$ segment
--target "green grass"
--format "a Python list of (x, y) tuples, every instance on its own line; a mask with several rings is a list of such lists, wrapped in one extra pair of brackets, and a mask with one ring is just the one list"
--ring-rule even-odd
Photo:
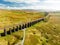
[[(0, 33), (4, 32), (3, 31), (3, 28), (7, 28), (15, 26), (19, 24), (22, 24), (33, 21), (40, 18), (45, 17), (45, 13), (43, 12), (30, 12), (26, 11), (28, 12), (24, 11), (20, 10), (22, 11), (15, 10), (17, 11), (13, 10), (0, 10)], [(8, 30), (7, 29), (7, 31), (8, 31)]]
[[(58, 18), (58, 16), (52, 16), (52, 20), (51, 19), (47, 22), (44, 21), (44, 22), (40, 22), (35, 25), (29, 28), (26, 30), (26, 36), (28, 36), (28, 35), (31, 37), (30, 35), (32, 35), (37, 37), (40, 37), (35, 39), (35, 37), (32, 38), (26, 37), (26, 40), (25, 40), (25, 45), (28, 45), (29, 44), (29, 45), (35, 45), (35, 41), (37, 41), (36, 43), (36, 45), (40, 44), (40, 45), (60, 45), (60, 28), (59, 28), (60, 27), (60, 24), (59, 24), (60, 21), (59, 20), (60, 18)], [(41, 42), (37, 41), (39, 39)], [(27, 42), (31, 42), (31, 43), (27, 43)], [(43, 40), (40, 40), (42, 38)], [(32, 39), (33, 41), (30, 41)], [(27, 39), (28, 41), (26, 41)], [(53, 20), (56, 19), (56, 20)], [(45, 40), (43, 41), (43, 40)], [(58, 20), (58, 21), (57, 20)], [(57, 22), (56, 22), (57, 21)], [(37, 36), (36, 35), (37, 35)], [(43, 37), (43, 38), (42, 37)], [(41, 44), (40, 43), (41, 43)]]
[[(26, 29), (26, 35), (25, 36), (27, 36), (25, 37), (25, 42), (24, 42), (24, 45), (60, 45), (60, 22), (59, 19), (60, 19), (60, 16), (56, 15), (53, 16), (52, 14), (50, 18), (48, 18), (49, 20), (48, 21), (42, 21)], [(11, 34), (11, 35), (8, 35), (4, 37), (0, 37), (0, 45), (4, 45), (5, 44), (5, 45), (15, 45), (17, 43), (22, 40), (23, 37), (23, 31), (20, 30), (20, 31)], [(4, 43), (3, 43), (4, 42)], [(2, 43), (3, 43), (3, 44)]]
[[(49, 21), (45, 22), (46, 21), (42, 21), (26, 29), (26, 33), (25, 37), (26, 35), (24, 45), (60, 45), (60, 27), (59, 29), (60, 25), (58, 20), (58, 22), (55, 22), (59, 19), (55, 18), (57, 19), (54, 21), (55, 17), (56, 17), (58, 16), (53, 17), (55, 16), (51, 16), (52, 20), (50, 18)], [(4, 40), (5, 41), (4, 44), (6, 43), (6, 45), (10, 44), (8, 45), (13, 45), (17, 43), (22, 40), (23, 36), (23, 31), (20, 31), (13, 33), (10, 35), (4, 36), (6, 37), (1, 37), (2, 42), (0, 42), (1, 44)], [(7, 43), (8, 43), (9, 44), (7, 44)]]

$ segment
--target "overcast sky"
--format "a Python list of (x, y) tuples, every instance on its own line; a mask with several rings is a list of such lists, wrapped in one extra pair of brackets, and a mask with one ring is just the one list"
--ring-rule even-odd
[(51, 10), (60, 10), (60, 0), (0, 0), (0, 8), (13, 9), (38, 9)]

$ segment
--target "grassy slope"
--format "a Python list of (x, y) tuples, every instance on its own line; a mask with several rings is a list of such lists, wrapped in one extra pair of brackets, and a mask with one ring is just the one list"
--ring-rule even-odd
[[(50, 14), (51, 16), (48, 22), (44, 22), (44, 21), (38, 23), (34, 25), (29, 28), (26, 29), (26, 34), (25, 41), (24, 45), (60, 45), (60, 22), (59, 24), (60, 20), (59, 22), (60, 16), (58, 14), (57, 16), (55, 15)], [(2, 42), (1, 43), (4, 41), (7, 41), (5, 43), (8, 45), (8, 44), (12, 45), (16, 44), (17, 42), (21, 41), (23, 36), (22, 37), (23, 33), (23, 31), (21, 32), (22, 31), (17, 31), (19, 32), (13, 33), (13, 34), (6, 37), (3, 37), (4, 40), (3, 41), (1, 37)], [(7, 44), (8, 41), (10, 43)], [(4, 43), (3, 42), (3, 44), (4, 44)]]
[[(34, 25), (29, 28), (26, 29), (26, 36), (24, 45), (60, 45), (60, 20), (59, 22), (60, 16), (58, 15), (56, 16), (55, 14), (55, 16), (51, 14), (50, 13), (51, 16), (48, 22), (43, 22), (43, 21), (38, 23)], [(5, 41), (3, 44), (7, 43), (6, 44), (6, 45), (11, 44), (9, 45), (13, 45), (22, 40), (23, 34), (23, 30), (21, 33), (21, 31), (17, 31), (19, 32), (16, 32), (11, 35), (1, 38), (0, 40), (2, 40), (0, 43), (0, 44), (4, 41)], [(3, 40), (3, 39), (4, 39), (5, 40)]]
[[(51, 16), (48, 22), (40, 22), (36, 24), (31, 27), (26, 29), (26, 36), (24, 45), (60, 45), (60, 22), (59, 18), (60, 20), (60, 15), (56, 14), (58, 15), (53, 14), (55, 15), (50, 14), (48, 15), (52, 15)], [(0, 45), (13, 45), (22, 40), (23, 35), (23, 31), (19, 31), (17, 32), (16, 32), (10, 35), (8, 35), (5, 37), (0, 37)], [(4, 42), (4, 43), (3, 44), (3, 42)]]
[[(27, 19), (29, 19), (29, 21), (32, 21), (42, 17), (44, 17), (44, 13), (42, 13), (36, 12), (38, 13), (34, 12), (33, 13), (31, 12), (26, 13), (28, 12), (22, 12), (24, 11), (20, 12), (22, 11), (15, 12), (17, 11), (12, 11), (0, 10), (0, 22), (1, 26), (0, 24), (0, 32), (3, 32), (3, 30), (1, 30), (1, 28), (3, 28), (5, 26), (11, 25), (12, 24), (19, 23), (19, 21), (24, 22), (24, 23), (28, 22)], [(23, 31), (20, 31), (13, 33), (10, 35), (8, 35), (4, 37), (0, 37), (0, 45), (13, 45), (19, 41), (21, 41), (23, 36)], [(4, 43), (3, 44), (3, 42), (4, 42)]]
[(47, 22), (41, 22), (27, 29), (26, 34), (25, 44), (23, 45), (60, 45), (60, 20), (59, 22), (60, 16), (58, 15), (56, 15), (54, 16), (55, 15), (49, 14), (52, 15), (50, 18), (51, 19)]
[(8, 27), (14, 26), (20, 24), (25, 23), (38, 19), (42, 17), (44, 17), (44, 13), (40, 12), (32, 12), (26, 11), (28, 12), (23, 11), (15, 10), (17, 11), (11, 10), (0, 10), (0, 32), (3, 32), (3, 28), (5, 27), (9, 28)]

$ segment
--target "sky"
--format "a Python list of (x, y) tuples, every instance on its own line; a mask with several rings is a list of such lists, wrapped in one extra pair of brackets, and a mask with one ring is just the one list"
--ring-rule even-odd
[(0, 9), (30, 9), (41, 10), (41, 9), (49, 11), (47, 10), (54, 10), (52, 11), (59, 10), (60, 10), (60, 0), (0, 0)]

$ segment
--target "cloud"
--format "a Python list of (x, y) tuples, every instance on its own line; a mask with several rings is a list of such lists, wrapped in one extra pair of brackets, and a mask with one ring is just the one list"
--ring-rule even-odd
[(10, 9), (14, 8), (12, 9), (31, 9), (35, 7), (35, 5), (38, 5), (39, 4), (41, 0), (3, 0), (6, 2), (10, 2), (15, 4), (5, 4), (9, 6), (6, 6), (10, 8)]
[(60, 0), (44, 0), (45, 3), (60, 3)]
[(41, 9), (49, 11), (50, 10), (60, 10), (60, 0), (4, 0), (4, 2), (9, 2), (6, 4), (0, 4), (0, 8), (9, 9), (34, 9), (38, 10)]
[(11, 2), (22, 3), (20, 2), (29, 3), (33, 3), (40, 2), (40, 0), (3, 0), (6, 1)]

